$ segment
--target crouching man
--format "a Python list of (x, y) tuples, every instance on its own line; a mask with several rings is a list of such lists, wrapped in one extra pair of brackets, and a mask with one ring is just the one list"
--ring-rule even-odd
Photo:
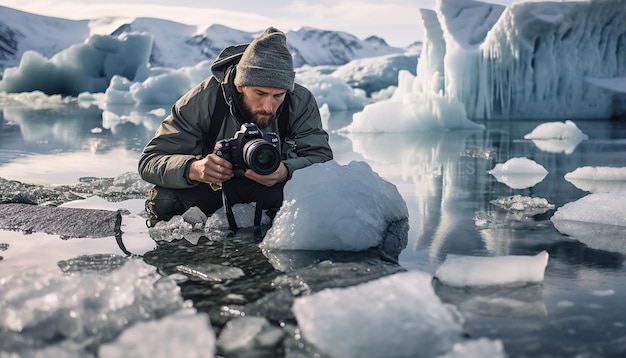
[(270, 27), (250, 43), (227, 47), (218, 56), (211, 67), (212, 75), (186, 93), (174, 105), (169, 116), (164, 120), (141, 154), (138, 167), (141, 178), (155, 185), (146, 202), (149, 226), (183, 213), (192, 206), (198, 206), (205, 214), (210, 215), (226, 204), (227, 214), (230, 206), (239, 203), (257, 203), (257, 215), (263, 208), (272, 218), (283, 202), (283, 187), (294, 171), (316, 163), (322, 163), (333, 158), (327, 134), (322, 127), (318, 106), (311, 92), (301, 85), (294, 83), (295, 75), (292, 57), (288, 49), (285, 33)]

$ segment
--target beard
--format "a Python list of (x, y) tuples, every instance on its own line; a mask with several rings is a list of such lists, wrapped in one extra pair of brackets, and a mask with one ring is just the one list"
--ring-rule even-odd
[(257, 125), (262, 130), (269, 126), (275, 121), (276, 117), (276, 113), (268, 112), (262, 110), (254, 111), (250, 108), (248, 106), (244, 101), (242, 101), (243, 107), (243, 111), (245, 112), (245, 116), (253, 123)]
[(276, 117), (274, 113), (268, 113), (264, 111), (256, 111), (258, 112), (250, 113), (253, 123), (255, 123), (260, 129), (264, 129), (271, 125), (275, 120)]
[(266, 128), (275, 121), (276, 117), (274, 113), (263, 111), (251, 111), (249, 108), (245, 107), (246, 114), (249, 119), (261, 129), (265, 129)]

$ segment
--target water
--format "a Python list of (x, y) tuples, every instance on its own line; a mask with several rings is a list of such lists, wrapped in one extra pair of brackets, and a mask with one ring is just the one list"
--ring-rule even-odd
[[(590, 138), (577, 145), (571, 154), (546, 152), (522, 137), (544, 121), (485, 122), (486, 130), (437, 133), (356, 134), (348, 136), (331, 133), (331, 142), (337, 162), (346, 164), (352, 160), (366, 160), (377, 173), (397, 186), (409, 209), (409, 244), (399, 257), (400, 266), (387, 266), (368, 253), (346, 255), (342, 253), (290, 253), (289, 261), (305, 264), (330, 258), (336, 265), (307, 278), (319, 288), (349, 285), (402, 269), (419, 270), (432, 274), (448, 254), (484, 256), (503, 255), (532, 255), (546, 249), (550, 257), (543, 284), (510, 291), (498, 289), (455, 289), (434, 285), (441, 299), (457, 306), (465, 318), (464, 331), (467, 337), (501, 339), (509, 357), (536, 356), (623, 356), (626, 352), (626, 274), (624, 253), (589, 247), (558, 232), (549, 220), (556, 209), (589, 194), (563, 179), (565, 174), (583, 166), (603, 166), (626, 167), (626, 122), (575, 121), (577, 125)], [(232, 317), (237, 317), (244, 303), (264, 299), (269, 301), (257, 309), (271, 320), (289, 322), (292, 297), (268, 299), (275, 278), (281, 274), (246, 237), (246, 230), (233, 240), (182, 240), (156, 245), (139, 219), (127, 223), (121, 245), (114, 238), (93, 240), (65, 240), (38, 233), (25, 236), (17, 232), (0, 231), (0, 277), (34, 266), (47, 270), (68, 266), (68, 261), (84, 255), (133, 253), (165, 274), (188, 272), (201, 268), (206, 272), (211, 262), (242, 268), (247, 274), (226, 283), (197, 278), (179, 284), (183, 297), (191, 300), (199, 311), (208, 312), (217, 331)], [(126, 172), (135, 172), (137, 156), (164, 116), (165, 108), (115, 109), (127, 120), (119, 123), (103, 123), (100, 109), (67, 103), (36, 109), (5, 103), (0, 121), (0, 177), (32, 184), (76, 185), (81, 177), (110, 178)], [(487, 171), (513, 157), (529, 157), (542, 165), (550, 172), (539, 184), (527, 189), (512, 189), (494, 179)], [(511, 212), (492, 204), (492, 200), (517, 194), (545, 199), (556, 208), (534, 215)], [(287, 337), (283, 348), (270, 353), (312, 355), (316, 350), (295, 343), (294, 337)], [(349, 112), (331, 116), (329, 129), (333, 130), (351, 121)], [(94, 333), (94, 343), (86, 350), (93, 353), (111, 334)], [(94, 264), (94, 255), (80, 267), (105, 267), (112, 263)], [(356, 275), (350, 278), (341, 270), (343, 263)], [(293, 284), (290, 289), (305, 291), (312, 288)], [(120, 195), (115, 200), (134, 198)]]

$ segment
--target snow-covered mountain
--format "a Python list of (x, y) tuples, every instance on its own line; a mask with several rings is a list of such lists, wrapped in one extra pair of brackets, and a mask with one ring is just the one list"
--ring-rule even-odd
[[(72, 20), (47, 17), (28, 13), (5, 7), (0, 7), (0, 72), (4, 72), (6, 68), (18, 66), (25, 51), (33, 50), (49, 58), (72, 45), (85, 42), (92, 35), (109, 35), (118, 36), (131, 33), (150, 33), (154, 39), (150, 60), (151, 65), (177, 68), (194, 65), (202, 61), (211, 60), (227, 45), (250, 42), (262, 29), (257, 32), (246, 32), (220, 25), (213, 25), (206, 27), (193, 26), (162, 19), (148, 18), (117, 18), (106, 17), (90, 20)], [(290, 49), (294, 55), (294, 63), (296, 67), (307, 65), (342, 65), (352, 60), (383, 55), (403, 53), (404, 49), (389, 46), (382, 38), (372, 37), (362, 40), (348, 33), (303, 27), (297, 30), (285, 31), (287, 36)]]

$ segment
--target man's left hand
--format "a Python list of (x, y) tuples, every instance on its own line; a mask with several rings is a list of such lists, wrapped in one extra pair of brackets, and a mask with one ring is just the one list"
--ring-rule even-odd
[(251, 169), (246, 169), (245, 173), (245, 177), (249, 179), (253, 180), (265, 186), (269, 187), (273, 186), (278, 183), (285, 182), (288, 176), (288, 171), (285, 165), (281, 162), (278, 169), (274, 172), (268, 175), (260, 175)]

